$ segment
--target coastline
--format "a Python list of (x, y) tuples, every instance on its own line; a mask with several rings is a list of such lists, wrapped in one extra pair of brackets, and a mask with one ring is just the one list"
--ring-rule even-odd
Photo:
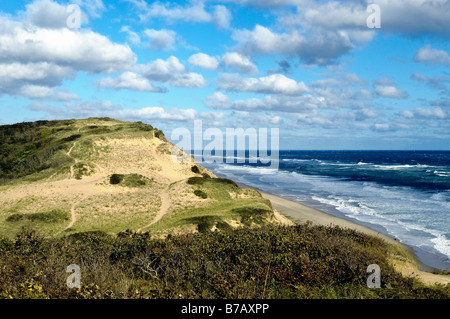
[(436, 269), (421, 262), (413, 248), (399, 241), (393, 237), (368, 227), (343, 218), (337, 217), (314, 208), (309, 207), (305, 205), (261, 190), (241, 183), (236, 183), (243, 188), (252, 188), (258, 190), (264, 198), (270, 200), (274, 209), (280, 214), (295, 224), (302, 224), (310, 221), (313, 225), (332, 226), (338, 226), (344, 228), (352, 229), (363, 233), (369, 235), (383, 239), (388, 243), (393, 244), (408, 252), (412, 255), (417, 266), (402, 262), (395, 263), (395, 267), (406, 276), (416, 276), (424, 282), (429, 284), (434, 283), (440, 283), (445, 284), (450, 283), (450, 275), (440, 275), (431, 273)]

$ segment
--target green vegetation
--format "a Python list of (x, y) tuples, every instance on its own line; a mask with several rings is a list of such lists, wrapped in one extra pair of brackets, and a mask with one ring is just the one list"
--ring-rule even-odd
[(127, 187), (143, 187), (151, 184), (152, 180), (146, 177), (139, 174), (112, 174), (110, 177), (110, 184), (115, 185), (119, 184), (119, 185)]
[(208, 197), (206, 193), (204, 191), (200, 190), (196, 190), (195, 189), (194, 194), (197, 196), (201, 198), (206, 199)]
[(70, 219), (70, 215), (66, 212), (59, 210), (54, 209), (48, 212), (33, 213), (29, 214), (16, 213), (10, 216), (5, 220), (8, 222), (15, 222), (27, 220), (32, 222), (55, 223)]
[[(207, 175), (202, 177), (193, 177), (189, 178), (184, 182), (188, 187), (186, 190), (194, 194), (197, 199), (190, 202), (185, 201), (179, 202), (173, 202), (172, 210), (167, 214), (158, 222), (149, 227), (149, 230), (163, 234), (169, 233), (174, 229), (180, 229), (188, 231), (192, 230), (192, 226), (199, 231), (210, 230), (216, 228), (231, 228), (231, 225), (240, 225), (244, 224), (250, 227), (257, 226), (261, 226), (272, 222), (273, 218), (273, 210), (270, 201), (262, 197), (260, 193), (252, 189), (241, 188), (234, 182), (228, 179), (220, 178), (212, 178)], [(201, 197), (201, 201), (197, 200)]]
[[(82, 120), (62, 120), (27, 122), (0, 126), (0, 184), (5, 184), (18, 179), (34, 181), (49, 177), (55, 173), (68, 172), (73, 160), (66, 153), (76, 142), (78, 147), (72, 154), (86, 160), (95, 156), (91, 139), (97, 137), (103, 138), (108, 136), (116, 138), (124, 137), (145, 136), (152, 139), (153, 134), (148, 134), (154, 131), (154, 136), (165, 141), (164, 135), (160, 130), (154, 129), (151, 125), (140, 122), (130, 123), (107, 118), (89, 118)], [(87, 162), (79, 166), (75, 177), (80, 178), (92, 169)]]
[[(388, 299), (409, 298), (450, 298), (450, 286), (437, 285), (427, 286), (412, 278), (405, 278), (392, 267), (386, 257), (392, 252), (391, 246), (379, 239), (346, 229), (305, 225), (288, 227), (268, 225), (260, 228), (241, 228), (233, 230), (209, 231), (168, 237), (164, 239), (153, 239), (148, 232), (142, 234), (125, 231), (114, 236), (99, 232), (80, 233), (61, 238), (43, 238), (31, 230), (23, 230), (14, 240), (0, 239), (0, 298), (8, 298), (206, 298), (384, 298)], [(68, 275), (65, 271), (69, 264), (78, 264), (81, 269), (81, 289), (67, 289), (66, 282)], [(381, 288), (367, 288), (366, 281), (368, 276), (367, 265), (376, 263), (382, 268)], [(208, 224), (209, 218), (204, 218), (203, 222)]]

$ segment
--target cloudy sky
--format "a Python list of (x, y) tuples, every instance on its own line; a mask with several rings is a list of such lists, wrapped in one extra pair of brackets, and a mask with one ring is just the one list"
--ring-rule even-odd
[[(281, 149), (450, 149), (450, 0), (355, 0), (345, 1), (323, 0), (193, 0), (189, 1), (97, 0), (49, 1), (0, 0), (0, 125), (42, 119), (59, 119), (107, 116), (123, 120), (142, 121), (163, 129), (168, 137), (174, 128), (183, 127), (193, 130), (193, 120), (203, 120), (203, 127), (230, 128), (279, 128)], [(367, 10), (371, 2), (379, 7), (379, 22), (375, 11)], [(368, 28), (378, 21), (381, 28)]]

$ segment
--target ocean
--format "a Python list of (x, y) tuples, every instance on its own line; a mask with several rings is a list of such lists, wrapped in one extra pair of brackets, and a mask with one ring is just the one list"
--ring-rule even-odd
[(280, 151), (278, 170), (259, 163), (251, 164), (248, 160), (244, 163), (225, 164), (225, 160), (215, 163), (201, 163), (219, 176), (295, 201), (338, 217), (345, 218), (389, 235), (414, 249), (418, 258), (426, 265), (440, 269), (450, 269), (450, 151)]

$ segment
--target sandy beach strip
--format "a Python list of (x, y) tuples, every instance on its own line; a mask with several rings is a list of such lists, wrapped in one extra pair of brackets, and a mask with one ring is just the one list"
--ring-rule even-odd
[(329, 226), (338, 226), (342, 228), (348, 228), (370, 235), (381, 238), (390, 243), (401, 245), (405, 249), (411, 250), (411, 248), (401, 243), (392, 237), (367, 227), (345, 219), (337, 217), (294, 201), (290, 200), (259, 190), (259, 191), (263, 197), (270, 200), (274, 209), (294, 222), (294, 223), (303, 224), (309, 221), (314, 225)]

